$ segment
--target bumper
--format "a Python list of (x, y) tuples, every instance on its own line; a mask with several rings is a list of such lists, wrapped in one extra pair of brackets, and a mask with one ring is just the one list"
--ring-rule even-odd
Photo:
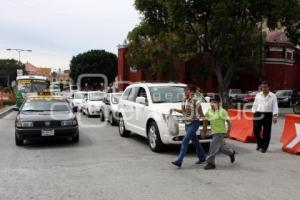
[[(20, 139), (51, 139), (49, 138), (53, 139), (68, 138), (77, 136), (79, 133), (78, 127), (65, 127), (63, 128), (55, 128), (51, 129), (51, 128), (48, 130), (54, 130), (54, 136), (42, 136), (42, 129), (40, 128), (16, 128), (15, 130), (16, 136)], [(44, 129), (47, 130), (49, 129)]]
[(90, 115), (100, 115), (100, 107), (89, 107), (88, 110)]
[[(160, 126), (160, 131), (161, 139), (164, 144), (181, 144), (185, 134), (185, 124), (179, 124), (179, 134), (176, 136), (171, 136), (168, 132), (168, 130), (166, 125), (162, 126)], [(200, 132), (203, 128), (201, 125), (197, 131), (197, 136), (199, 140), (200, 143), (210, 143), (212, 137), (210, 136), (208, 136), (204, 139), (201, 138), (200, 133)], [(207, 129), (209, 133), (210, 131), (210, 127), (209, 125)], [(191, 140), (190, 143), (192, 143)]]

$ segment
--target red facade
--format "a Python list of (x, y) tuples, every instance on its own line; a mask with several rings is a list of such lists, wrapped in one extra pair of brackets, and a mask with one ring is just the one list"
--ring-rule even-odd
[[(266, 53), (266, 57), (263, 64), (262, 75), (263, 79), (269, 82), (272, 90), (285, 89), (289, 89), (300, 90), (300, 50), (295, 48), (295, 46), (289, 42), (282, 30), (278, 30), (270, 32), (269, 30), (265, 30), (267, 34)], [(145, 71), (136, 70), (128, 65), (126, 61), (126, 46), (119, 46), (118, 53), (118, 81), (122, 83), (122, 81), (136, 82), (149, 80)], [(184, 83), (194, 83), (200, 81), (195, 81), (195, 71), (200, 69), (201, 64), (200, 64), (193, 60), (191, 60), (177, 67), (175, 71), (177, 81)], [(258, 88), (258, 84), (261, 78), (259, 77), (254, 77), (249, 73), (232, 82), (230, 88), (238, 88), (244, 91), (251, 90), (255, 90)], [(199, 86), (204, 92), (216, 92), (218, 89), (218, 84), (215, 76), (209, 76), (205, 77), (202, 77)], [(120, 89), (124, 89), (124, 83), (122, 87), (120, 84)], [(164, 77), (159, 78), (162, 82)]]

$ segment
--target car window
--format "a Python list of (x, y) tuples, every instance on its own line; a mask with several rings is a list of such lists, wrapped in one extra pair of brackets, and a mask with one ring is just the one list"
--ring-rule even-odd
[(137, 97), (145, 97), (147, 102), (147, 94), (145, 88), (141, 87), (138, 89), (138, 92)]
[(124, 93), (122, 97), (123, 100), (127, 100), (130, 92), (131, 90), (131, 88), (127, 88)]
[(136, 100), (137, 95), (138, 93), (139, 87), (133, 87), (133, 89), (132, 87), (128, 97), (128, 100), (131, 101), (135, 102)]
[(85, 94), (86, 93), (75, 93), (74, 95), (74, 99), (83, 99), (83, 98)]
[(72, 85), (71, 88), (73, 90), (77, 90), (77, 86), (76, 85)]
[(279, 96), (289, 96), (290, 94), (290, 92), (288, 91), (282, 90), (280, 90), (276, 92), (276, 95)]
[(184, 97), (184, 91), (185, 87), (183, 86), (151, 86), (153, 87), (149, 87), (151, 98), (153, 103), (177, 103), (182, 102), (182, 101)]
[(119, 94), (115, 94), (111, 95), (111, 102), (114, 104), (118, 104), (119, 102), (119, 100), (122, 94), (120, 92)]
[(230, 89), (230, 93), (233, 94), (241, 94), (241, 90), (239, 89)]
[(90, 93), (89, 96), (89, 100), (92, 101), (100, 101), (104, 99), (105, 95), (105, 93), (101, 92), (92, 92), (94, 93)]
[(25, 102), (21, 110), (23, 112), (31, 112), (36, 111), (40, 112), (47, 111), (70, 111), (70, 108), (67, 102), (66, 101), (56, 100), (31, 100)]

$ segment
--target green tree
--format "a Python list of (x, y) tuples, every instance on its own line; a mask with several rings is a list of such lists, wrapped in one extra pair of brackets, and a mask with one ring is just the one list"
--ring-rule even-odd
[(14, 59), (0, 59), (0, 79), (2, 80), (1, 82), (7, 86), (5, 87), (10, 87), (12, 81), (16, 80), (17, 73), (17, 69), (22, 69), (24, 73), (25, 74), (26, 74), (25, 69), (25, 65), (23, 64), (20, 66), (18, 61)]
[[(128, 34), (129, 45), (128, 58), (130, 62), (140, 61), (138, 67), (143, 68), (150, 67), (144, 64), (153, 63), (157, 66), (161, 63), (166, 63), (169, 67), (173, 64), (179, 62), (184, 62), (190, 59), (206, 59), (202, 62), (216, 75), (218, 81), (219, 89), (225, 103), (228, 98), (226, 91), (233, 79), (247, 72), (251, 72), (255, 75), (259, 75), (264, 44), (264, 38), (262, 34), (260, 25), (265, 21), (269, 28), (274, 28), (280, 25), (286, 27), (287, 34), (297, 42), (299, 39), (299, 5), (298, 0), (221, 0), (200, 0), (196, 1), (192, 0), (155, 0), (151, 1), (143, 0), (135, 0), (136, 9), (143, 15), (141, 24)], [(141, 62), (144, 57), (145, 63)], [(161, 39), (163, 35), (165, 40)]]
[[(79, 75), (87, 73), (92, 74), (102, 74), (106, 76), (107, 76), (108, 82), (109, 83), (113, 82), (117, 73), (117, 58), (115, 54), (107, 52), (103, 50), (91, 50), (89, 51), (84, 53), (78, 54), (79, 55), (73, 57), (70, 64), (70, 77), (76, 82)], [(89, 81), (93, 82), (93, 78)]]

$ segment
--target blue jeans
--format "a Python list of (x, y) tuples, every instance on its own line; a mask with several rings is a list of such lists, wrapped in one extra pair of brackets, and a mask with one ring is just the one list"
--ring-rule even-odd
[(178, 160), (181, 164), (182, 163), (188, 149), (189, 143), (191, 139), (192, 141), (192, 142), (196, 149), (197, 155), (200, 161), (201, 160), (205, 160), (205, 154), (201, 144), (200, 143), (197, 137), (197, 135), (196, 133), (200, 125), (200, 123), (198, 120), (194, 120), (196, 121), (193, 121), (189, 124), (185, 126), (186, 133), (183, 139), (181, 146), (180, 155), (179, 153)]

